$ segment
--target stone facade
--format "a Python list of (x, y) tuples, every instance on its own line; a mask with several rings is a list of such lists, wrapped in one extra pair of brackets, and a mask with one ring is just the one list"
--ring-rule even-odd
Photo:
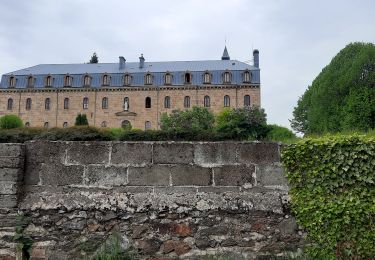
[(0, 259), (15, 259), (17, 243), (12, 239), (16, 233), (17, 215), (23, 213), (25, 217), (21, 236), (30, 236), (33, 241), (31, 259), (81, 259), (94, 255), (113, 234), (119, 237), (120, 245), (133, 251), (140, 259), (201, 259), (206, 255), (227, 256), (231, 259), (252, 259), (298, 251), (304, 244), (304, 235), (288, 211), (288, 188), (280, 163), (280, 145), (276, 143), (241, 142), (56, 142), (35, 141), (24, 144), (1, 144), (0, 155)]

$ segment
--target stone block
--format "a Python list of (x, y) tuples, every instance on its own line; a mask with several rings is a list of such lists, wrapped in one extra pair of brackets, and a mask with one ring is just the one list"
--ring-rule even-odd
[(19, 185), (20, 184), (16, 182), (6, 181), (0, 181), (0, 194), (5, 195), (13, 195), (18, 193)]
[(171, 195), (180, 193), (187, 194), (185, 193), (193, 194), (197, 192), (197, 188), (196, 187), (178, 186), (180, 187), (172, 186), (170, 187), (155, 187), (154, 190), (155, 193), (164, 194), (171, 194)]
[(23, 177), (23, 170), (19, 168), (0, 168), (0, 181), (12, 181), (14, 182), (21, 181)]
[(210, 168), (206, 168), (195, 165), (175, 165), (170, 167), (171, 171), (172, 181), (172, 185), (175, 186), (207, 186), (212, 185), (212, 169)]
[(133, 165), (137, 165), (152, 164), (152, 143), (142, 142), (137, 143), (129, 142), (123, 142), (119, 143), (113, 143), (112, 149), (111, 160), (111, 164), (120, 164)]
[(298, 226), (295, 219), (293, 218), (289, 218), (281, 221), (278, 227), (282, 235), (290, 235), (297, 232)]
[(153, 163), (168, 164), (188, 164), (193, 163), (194, 159), (194, 147), (192, 143), (176, 142), (177, 143), (172, 142), (168, 143), (165, 142), (161, 143), (155, 143), (153, 151)]
[(151, 165), (153, 166), (139, 167), (128, 167), (128, 177), (129, 185), (140, 186), (169, 186), (171, 166), (165, 165)]
[(27, 185), (36, 185), (39, 183), (40, 179), (40, 174), (43, 164), (44, 163), (30, 163), (32, 162), (25, 164), (25, 169), (23, 179), (24, 184)]
[(13, 208), (17, 207), (17, 195), (0, 195), (0, 208)]
[(40, 171), (40, 178), (43, 185), (58, 186), (67, 185), (77, 185), (82, 184), (84, 168), (84, 166), (78, 165), (68, 165), (68, 166), (60, 164), (54, 164), (56, 165), (48, 164), (43, 164)]
[(109, 166), (108, 167), (104, 166), (88, 166), (88, 170), (86, 174), (86, 178), (87, 180), (86, 184), (92, 186), (107, 186), (109, 187), (126, 185), (127, 183), (127, 168), (125, 167)]
[(248, 164), (269, 164), (281, 161), (280, 160), (279, 147), (279, 143), (273, 143), (269, 142), (269, 143), (264, 142), (260, 143), (252, 142), (253, 143), (244, 143), (238, 144), (238, 159), (239, 163)]
[(22, 157), (0, 157), (0, 168), (23, 168), (24, 160), (24, 158)]
[(23, 157), (24, 155), (24, 146), (23, 144), (7, 143), (0, 143), (0, 157)]
[(66, 150), (68, 146), (67, 142), (62, 142), (40, 141), (31, 141), (25, 143), (25, 159), (27, 164), (32, 163), (46, 163), (50, 162), (57, 163), (55, 162), (62, 163), (65, 161), (65, 156)]
[(229, 192), (236, 193), (240, 192), (241, 187), (240, 186), (236, 187), (231, 187), (219, 186), (221, 187), (215, 186), (209, 186), (207, 187), (200, 187), (198, 188), (198, 192), (211, 193), (220, 193), (220, 194)]
[(70, 142), (67, 152), (67, 163), (72, 164), (81, 164), (85, 165), (94, 164), (109, 164), (109, 142)]
[(194, 162), (199, 165), (218, 165), (235, 164), (237, 160), (236, 155), (237, 147), (237, 143), (229, 142), (216, 142), (214, 143), (199, 143), (195, 145), (194, 156)]
[(287, 187), (288, 185), (287, 181), (284, 175), (284, 171), (282, 167), (283, 166), (275, 165), (265, 165), (261, 166), (257, 167), (256, 175), (258, 186), (276, 186)]
[(213, 169), (214, 173), (214, 181), (216, 186), (242, 186), (246, 184), (253, 184), (254, 182), (253, 174), (255, 171), (255, 166), (253, 165), (235, 165), (231, 166), (223, 165), (225, 166), (215, 168)]

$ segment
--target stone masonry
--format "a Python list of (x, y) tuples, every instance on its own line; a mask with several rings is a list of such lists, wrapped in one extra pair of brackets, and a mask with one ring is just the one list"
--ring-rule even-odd
[(0, 144), (0, 259), (15, 259), (17, 243), (12, 239), (16, 232), (16, 217), (22, 213), (26, 218), (21, 235), (32, 237), (31, 259), (86, 259), (96, 254), (103, 244), (114, 234), (121, 238), (121, 246), (128, 248), (141, 259), (201, 259), (208, 255), (227, 256), (231, 259), (252, 259), (298, 251), (303, 245), (303, 235), (288, 211), (288, 189), (280, 163), (280, 145), (276, 143), (244, 142), (54, 142), (34, 141), (23, 144)]

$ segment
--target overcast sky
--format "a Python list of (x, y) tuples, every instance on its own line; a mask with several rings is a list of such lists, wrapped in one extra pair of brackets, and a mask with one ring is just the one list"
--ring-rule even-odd
[(260, 52), (262, 106), (268, 115), (268, 122), (290, 127), (288, 121), (292, 116), (292, 111), (299, 97), (340, 49), (344, 48), (348, 43), (358, 41), (375, 43), (375, 0), (360, 0), (356, 1), (340, 0), (266, 0), (260, 1), (244, 0), (140, 0), (0, 0), (0, 74), (43, 63), (80, 63), (87, 62), (94, 51), (98, 54), (100, 62), (118, 62), (118, 56), (122, 55), (129, 61), (136, 61), (142, 52), (148, 61), (191, 60), (205, 60), (220, 59), (226, 42), (231, 59), (246, 61), (252, 60), (252, 49), (257, 48)]

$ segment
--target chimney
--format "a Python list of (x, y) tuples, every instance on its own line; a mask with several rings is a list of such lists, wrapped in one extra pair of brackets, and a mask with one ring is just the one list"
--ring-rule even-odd
[(139, 61), (139, 68), (143, 68), (144, 67), (145, 57), (144, 59), (143, 55), (142, 53), (140, 58), (139, 56), (140, 63)]
[(126, 59), (122, 56), (120, 56), (119, 59), (119, 70), (121, 70), (125, 69), (125, 65)]
[(259, 50), (255, 49), (253, 52), (253, 57), (254, 67), (259, 68)]

